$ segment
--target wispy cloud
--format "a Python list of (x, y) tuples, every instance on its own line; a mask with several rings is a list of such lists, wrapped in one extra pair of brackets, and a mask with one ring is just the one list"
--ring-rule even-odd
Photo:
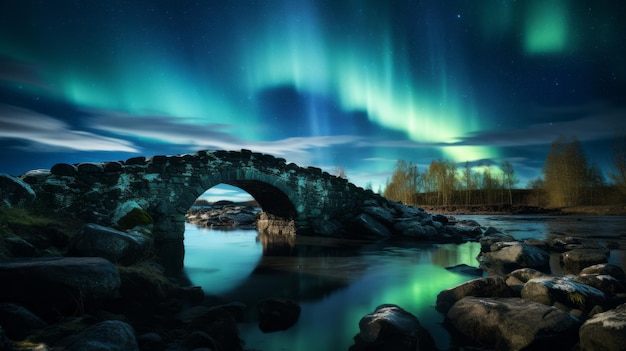
[(241, 128), (237, 126), (231, 126), (224, 124), (207, 124), (203, 125), (187, 123), (183, 119), (163, 116), (133, 116), (115, 112), (105, 111), (98, 114), (90, 124), (91, 128), (136, 138), (143, 138), (156, 140), (166, 143), (185, 146), (191, 149), (222, 149), (229, 150), (248, 149), (258, 152), (266, 153), (291, 159), (295, 158), (299, 160), (306, 159), (311, 150), (356, 142), (360, 137), (349, 135), (317, 136), (313, 137), (294, 137), (270, 141), (261, 141), (245, 140), (232, 134), (227, 130)]
[(616, 132), (623, 132), (626, 127), (626, 110), (615, 110), (583, 117), (571, 120), (548, 123), (539, 123), (533, 124), (517, 129), (487, 131), (474, 133), (465, 138), (460, 142), (454, 145), (478, 145), (508, 147), (511, 146), (525, 146), (549, 144), (561, 135), (572, 136), (576, 137), (581, 141), (590, 141), (608, 139), (613, 138)]
[(99, 135), (84, 131), (74, 130), (67, 124), (55, 118), (29, 110), (5, 104), (0, 104), (0, 138), (25, 140), (30, 143), (40, 151), (56, 151), (60, 149), (84, 151), (106, 151), (139, 152), (138, 148), (128, 141)]

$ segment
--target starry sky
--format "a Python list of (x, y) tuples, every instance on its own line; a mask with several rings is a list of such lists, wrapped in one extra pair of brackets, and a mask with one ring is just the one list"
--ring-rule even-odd
[(332, 0), (326, 1), (286, 0), (243, 1), (7, 0), (0, 3), (0, 172), (16, 175), (60, 163), (119, 160), (140, 155), (193, 153), (202, 149), (252, 150), (274, 155), (303, 166), (317, 166), (333, 174), (335, 167), (343, 167), (349, 180), (362, 187), (371, 184), (375, 191), (389, 178), (397, 159), (412, 161), (423, 170), (433, 159), (448, 159), (463, 165), (512, 163), (522, 185), (539, 175), (551, 142), (560, 135), (578, 137), (591, 161), (609, 173), (613, 138), (626, 129), (626, 4), (620, 0), (437, 0), (427, 1)]

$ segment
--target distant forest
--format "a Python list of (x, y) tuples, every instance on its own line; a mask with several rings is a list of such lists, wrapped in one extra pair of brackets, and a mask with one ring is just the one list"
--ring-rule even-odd
[(464, 167), (460, 168), (450, 160), (440, 159), (432, 162), (428, 168), (421, 172), (414, 163), (403, 160), (397, 161), (393, 174), (387, 182), (383, 195), (387, 198), (407, 204), (419, 206), (433, 206), (502, 204), (547, 207), (562, 207), (586, 205), (606, 205), (624, 203), (626, 199), (626, 136), (619, 136), (615, 138), (613, 150), (613, 168), (609, 175), (610, 181), (606, 180), (600, 169), (587, 158), (580, 142), (574, 137), (562, 137), (553, 141), (540, 176), (532, 180), (522, 190), (518, 185), (519, 181), (511, 163), (507, 161), (498, 166), (482, 165), (473, 168), (467, 161)]

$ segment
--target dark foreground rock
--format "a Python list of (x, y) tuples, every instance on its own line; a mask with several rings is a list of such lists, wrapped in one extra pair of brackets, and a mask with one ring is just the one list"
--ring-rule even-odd
[(26, 206), (32, 204), (36, 198), (36, 194), (29, 185), (20, 179), (6, 174), (0, 173), (0, 205), (11, 207), (20, 206)]
[(71, 336), (64, 340), (60, 343), (65, 351), (85, 351), (89, 350), (98, 351), (139, 351), (133, 328), (127, 323), (120, 321), (109, 320), (98, 323), (88, 328), (79, 334)]
[(597, 350), (612, 351), (624, 350), (626, 346), (626, 304), (622, 304), (615, 309), (594, 315), (591, 319), (587, 320), (580, 329), (580, 349), (583, 351), (593, 351)]
[(391, 304), (379, 305), (372, 313), (363, 317), (359, 323), (359, 332), (354, 338), (354, 345), (350, 347), (349, 351), (413, 351), (417, 350), (421, 351), (436, 350), (434, 342), (427, 330), (423, 328), (415, 316), (396, 305)]
[(457, 339), (452, 342), (468, 343), (494, 350), (531, 350), (568, 349), (576, 343), (579, 328), (582, 324), (582, 321), (556, 308), (518, 298), (491, 298), (465, 297), (457, 302), (446, 315), (445, 323)]
[(90, 303), (105, 299), (110, 299), (116, 296), (120, 287), (120, 276), (116, 267), (105, 259), (97, 257), (50, 257), (46, 258), (31, 258), (17, 259), (0, 262), (0, 280), (2, 284), (0, 291), (0, 301), (7, 301), (16, 302), (36, 310), (51, 311), (80, 310)]

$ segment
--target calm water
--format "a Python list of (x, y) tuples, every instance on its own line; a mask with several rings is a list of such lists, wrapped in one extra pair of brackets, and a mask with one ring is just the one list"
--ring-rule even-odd
[[(338, 241), (320, 240), (313, 238), (297, 238), (296, 247), (281, 250), (281, 255), (264, 254), (262, 244), (257, 241), (257, 232), (253, 230), (220, 231), (201, 228), (187, 224), (185, 231), (185, 271), (194, 285), (200, 285), (214, 303), (242, 301), (250, 307), (247, 322), (240, 325), (240, 333), (248, 349), (271, 351), (347, 350), (358, 330), (358, 322), (364, 315), (373, 311), (379, 304), (390, 303), (397, 304), (417, 316), (423, 326), (427, 328), (436, 340), (439, 348), (446, 349), (448, 345), (448, 333), (440, 326), (444, 316), (434, 310), (437, 293), (474, 277), (447, 272), (444, 268), (462, 263), (477, 267), (476, 257), (480, 250), (478, 243), (452, 244), (428, 246), (408, 243), (353, 245)], [(523, 216), (514, 217), (498, 216), (458, 216), (459, 219), (473, 219), (485, 226), (493, 226), (517, 238), (545, 238), (552, 232), (593, 236), (626, 236), (626, 217), (590, 218)], [(270, 296), (292, 298), (300, 303), (302, 310), (298, 323), (287, 331), (264, 334), (257, 327), (254, 308), (259, 300)], [(613, 250), (610, 262), (624, 266), (624, 252)]]

